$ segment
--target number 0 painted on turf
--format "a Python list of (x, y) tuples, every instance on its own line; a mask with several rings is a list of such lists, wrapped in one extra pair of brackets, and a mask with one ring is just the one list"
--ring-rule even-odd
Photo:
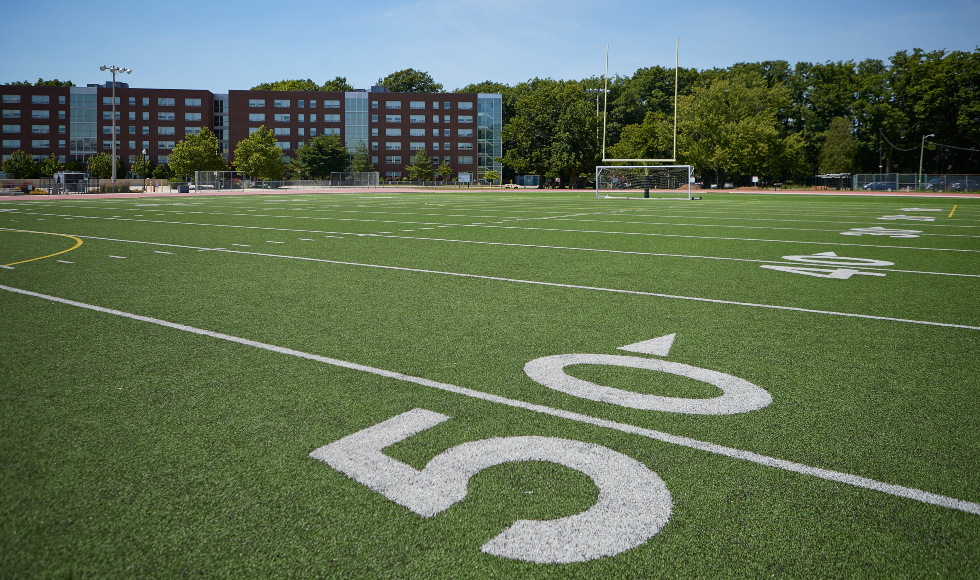
[(315, 450), (310, 455), (393, 501), (424, 517), (433, 517), (466, 497), (468, 479), (488, 467), (514, 461), (550, 461), (588, 474), (599, 488), (598, 500), (591, 508), (579, 514), (548, 521), (520, 520), (480, 547), (483, 552), (502, 557), (538, 563), (563, 563), (580, 562), (617, 554), (643, 544), (662, 529), (671, 515), (672, 499), (669, 490), (658, 475), (636, 460), (600, 445), (552, 437), (517, 437), (495, 438), (464, 443), (437, 455), (420, 471), (381, 453), (384, 448), (448, 420), (447, 416), (422, 409), (414, 409)]

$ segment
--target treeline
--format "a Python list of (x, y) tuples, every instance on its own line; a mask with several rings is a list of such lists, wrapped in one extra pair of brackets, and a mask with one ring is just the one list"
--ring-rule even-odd
[[(980, 173), (980, 47), (973, 52), (899, 51), (886, 62), (874, 59), (817, 64), (776, 61), (737, 64), (725, 69), (678, 70), (678, 126), (676, 150), (678, 163), (694, 165), (705, 178), (743, 182), (755, 174), (769, 181), (785, 181), (818, 173), (857, 172), (918, 172), (921, 150), (925, 173)], [(596, 116), (597, 96), (601, 114), (603, 79), (596, 77), (575, 81), (537, 79), (511, 86), (490, 81), (461, 87), (457, 92), (500, 92), (503, 96), (503, 160), (506, 171), (566, 178), (592, 173), (601, 159), (602, 124)], [(674, 69), (656, 66), (637, 70), (632, 76), (610, 78), (605, 133), (606, 159), (673, 158)]]

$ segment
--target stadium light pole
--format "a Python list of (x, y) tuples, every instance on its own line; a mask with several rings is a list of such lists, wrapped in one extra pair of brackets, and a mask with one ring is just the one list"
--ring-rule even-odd
[[(934, 134), (930, 134), (922, 137), (920, 148), (920, 157), (919, 176), (919, 180), (923, 179), (922, 178), (923, 167), (924, 147), (924, 143), (927, 138), (934, 137)], [(924, 184), (921, 185), (924, 186)]]
[(101, 71), (109, 70), (112, 74), (112, 98), (111, 102), (112, 110), (112, 126), (111, 147), (112, 167), (111, 182), (114, 187), (116, 180), (116, 144), (117, 132), (115, 113), (115, 102), (116, 72), (131, 74), (132, 70), (127, 68), (117, 67), (115, 65), (109, 66), (103, 65), (99, 67)]

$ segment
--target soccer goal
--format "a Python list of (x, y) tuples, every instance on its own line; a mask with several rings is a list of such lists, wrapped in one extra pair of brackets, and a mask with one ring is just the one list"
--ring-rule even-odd
[(596, 166), (596, 198), (606, 198), (617, 197), (622, 198), (651, 197), (651, 192), (655, 193), (657, 199), (701, 199), (693, 197), (693, 167), (689, 165), (662, 165), (658, 166)]

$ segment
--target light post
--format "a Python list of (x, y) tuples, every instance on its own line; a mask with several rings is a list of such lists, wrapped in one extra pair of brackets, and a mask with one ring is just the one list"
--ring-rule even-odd
[(114, 187), (116, 180), (116, 140), (117, 134), (115, 111), (115, 92), (116, 82), (115, 80), (116, 72), (131, 74), (132, 70), (120, 67), (104, 65), (100, 67), (101, 71), (109, 70), (112, 74), (112, 98), (111, 102), (112, 110), (112, 132), (111, 149), (112, 167), (111, 182)]
[[(919, 176), (919, 180), (923, 179), (922, 178), (923, 165), (924, 149), (924, 143), (927, 138), (934, 137), (934, 134), (930, 134), (922, 137), (920, 148), (920, 157)], [(920, 186), (924, 187), (924, 183)]]
[(141, 158), (143, 162), (142, 166), (143, 178), (144, 182), (143, 187), (143, 192), (146, 193), (146, 181), (148, 166), (148, 162), (146, 149), (142, 150)]

